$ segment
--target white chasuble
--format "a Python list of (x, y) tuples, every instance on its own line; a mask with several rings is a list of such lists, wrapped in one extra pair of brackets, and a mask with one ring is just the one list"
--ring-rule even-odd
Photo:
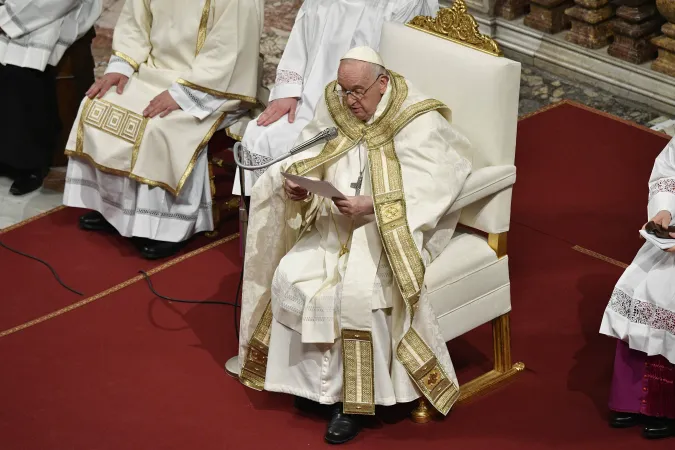
[[(322, 147), (297, 155), (291, 163), (275, 165), (264, 173), (253, 188), (250, 223), (247, 238), (240, 340), (240, 381), (251, 388), (291, 393), (326, 403), (342, 400), (346, 413), (373, 414), (375, 405), (407, 402), (424, 394), (441, 413), (447, 414), (460, 392), (446, 346), (423, 288), (425, 264), (429, 263), (424, 245), (456, 198), (470, 170), (470, 163), (461, 156), (470, 150), (469, 142), (448, 124), (449, 112), (444, 105), (415, 91), (402, 76), (391, 73), (391, 83), (370, 123), (359, 122), (341, 103), (335, 91), (335, 81), (328, 85), (313, 121), (301, 132), (300, 142), (328, 127), (337, 126), (340, 135)], [(375, 214), (352, 223), (327, 200), (316, 196), (303, 203), (285, 199), (281, 170), (332, 182), (347, 195), (354, 195), (354, 184), (363, 170), (364, 185), (360, 193), (373, 197)]]
[[(160, 187), (178, 196), (195, 165), (198, 156), (220, 124), (231, 114), (236, 114), (243, 104), (256, 104), (259, 43), (262, 21), (262, 0), (208, 0), (189, 2), (174, 0), (127, 0), (113, 35), (113, 55), (127, 62), (135, 70), (121, 95), (113, 87), (100, 99), (84, 99), (67, 145), (67, 155), (88, 159), (97, 169), (116, 175), (125, 176), (144, 184)], [(223, 103), (204, 118), (180, 109), (163, 117), (147, 118), (142, 115), (150, 101), (176, 83), (218, 97)]]
[[(271, 92), (270, 101), (283, 98), (298, 98), (295, 121), (290, 123), (287, 115), (267, 127), (258, 126), (255, 120), (249, 122), (241, 142), (247, 153), (244, 158), (252, 164), (258, 164), (269, 161), (289, 150), (305, 126), (313, 119), (315, 110), (327, 83), (334, 79), (338, 69), (340, 55), (344, 55), (349, 49), (358, 46), (369, 46), (377, 51), (383, 22), (390, 21), (405, 23), (419, 15), (434, 16), (438, 9), (438, 0), (305, 0), (301, 6), (277, 69), (275, 85)], [(246, 195), (250, 194), (250, 188), (260, 174), (253, 172), (246, 172)], [(233, 194), (240, 195), (240, 182), (235, 180)]]
[[(600, 333), (628, 342), (630, 348), (651, 355), (662, 355), (675, 365), (675, 254), (664, 251), (647, 241), (638, 252), (632, 263), (626, 270), (617, 283), (604, 314)], [(649, 182), (648, 221), (661, 211), (668, 211), (675, 219), (675, 140), (673, 138), (657, 158)]]

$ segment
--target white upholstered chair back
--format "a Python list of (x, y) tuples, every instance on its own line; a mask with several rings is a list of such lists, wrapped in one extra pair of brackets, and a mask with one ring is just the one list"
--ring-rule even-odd
[[(387, 68), (402, 75), (412, 82), (415, 87), (427, 95), (443, 102), (452, 110), (452, 124), (469, 139), (472, 145), (472, 155), (463, 155), (471, 160), (474, 174), (478, 169), (494, 166), (510, 166), (514, 165), (521, 65), (517, 62), (486, 53), (412, 27), (396, 23), (386, 23), (383, 28), (380, 46), (380, 53)], [(508, 230), (510, 215), (511, 189), (506, 190), (468, 206), (462, 210), (460, 223), (490, 233), (500, 233)]]

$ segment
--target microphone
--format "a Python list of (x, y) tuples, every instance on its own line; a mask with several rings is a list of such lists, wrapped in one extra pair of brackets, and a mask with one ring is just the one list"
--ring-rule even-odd
[(338, 131), (336, 127), (331, 127), (322, 131), (312, 138), (294, 147), (286, 153), (266, 163), (256, 166), (252, 166), (243, 164), (239, 155), (242, 144), (238, 141), (233, 149), (235, 162), (240, 169), (252, 171), (266, 168), (289, 157), (315, 146), (315, 145), (335, 139), (338, 135)]
[(332, 127), (326, 129), (319, 133), (314, 137), (310, 139), (305, 142), (298, 145), (293, 148), (288, 152), (290, 155), (294, 155), (318, 144), (318, 143), (330, 141), (338, 136), (338, 131), (336, 127)]

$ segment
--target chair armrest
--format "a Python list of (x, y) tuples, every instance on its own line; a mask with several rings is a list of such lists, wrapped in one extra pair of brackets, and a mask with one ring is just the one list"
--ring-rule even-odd
[(500, 166), (490, 166), (479, 169), (468, 176), (460, 193), (448, 212), (448, 214), (458, 211), (475, 202), (485, 198), (513, 185), (516, 179), (516, 167), (513, 165), (504, 165)]

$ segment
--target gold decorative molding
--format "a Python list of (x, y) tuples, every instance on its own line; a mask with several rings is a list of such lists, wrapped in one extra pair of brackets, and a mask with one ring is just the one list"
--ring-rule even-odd
[(497, 43), (490, 37), (479, 32), (477, 23), (472, 15), (467, 12), (467, 7), (464, 0), (455, 0), (453, 4), (450, 8), (441, 8), (438, 12), (435, 18), (427, 16), (417, 16), (410, 21), (407, 26), (438, 36), (468, 47), (476, 49), (495, 56), (503, 56), (502, 51)]

